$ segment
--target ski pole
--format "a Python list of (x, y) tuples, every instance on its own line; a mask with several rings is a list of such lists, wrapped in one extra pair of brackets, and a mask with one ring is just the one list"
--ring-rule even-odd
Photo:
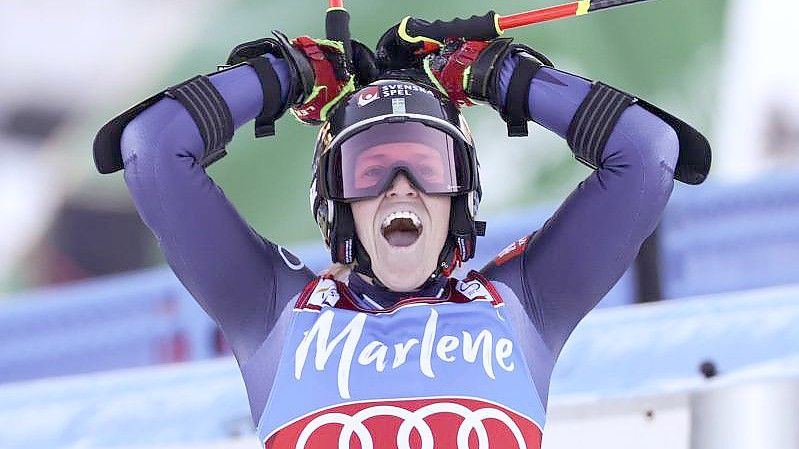
[(339, 41), (343, 43), (344, 51), (347, 61), (352, 61), (352, 53), (351, 38), (349, 26), (350, 17), (343, 4), (343, 0), (329, 0), (329, 6), (326, 13), (325, 26), (327, 39), (335, 41)]
[(563, 18), (578, 16), (605, 9), (642, 2), (647, 0), (581, 0), (559, 5), (505, 16), (501, 16), (492, 11), (482, 16), (472, 16), (466, 19), (457, 18), (449, 21), (438, 20), (431, 22), (415, 21), (413, 32), (425, 46), (418, 53), (425, 54), (436, 51), (440, 48), (436, 42), (450, 37), (456, 37), (468, 40), (489, 40), (497, 37), (509, 29), (547, 22)]
[(563, 18), (583, 15), (588, 13), (620, 6), (624, 6), (649, 0), (583, 0), (564, 4), (505, 16), (499, 16), (497, 22), (499, 30), (503, 31), (514, 28), (551, 21)]

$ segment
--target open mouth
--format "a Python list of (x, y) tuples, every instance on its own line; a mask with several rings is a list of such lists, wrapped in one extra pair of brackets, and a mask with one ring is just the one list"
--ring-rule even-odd
[(383, 221), (381, 225), (381, 233), (386, 240), (391, 246), (400, 247), (406, 247), (411, 245), (417, 241), (422, 232), (422, 226), (420, 218), (414, 212), (404, 211), (399, 212), (394, 212), (388, 215)]

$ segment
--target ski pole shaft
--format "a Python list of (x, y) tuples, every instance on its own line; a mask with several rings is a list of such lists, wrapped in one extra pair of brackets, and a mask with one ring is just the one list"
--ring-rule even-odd
[[(647, 0), (582, 0), (569, 3), (511, 15), (501, 16), (492, 11), (482, 16), (475, 16), (465, 19), (457, 18), (449, 21), (437, 20), (429, 23), (417, 22), (414, 27), (417, 35), (428, 37), (437, 36), (439, 40), (449, 37), (457, 37), (469, 40), (488, 40), (498, 37), (506, 30), (555, 20), (568, 17), (578, 16), (605, 9), (642, 2)], [(427, 54), (438, 50), (438, 44), (425, 40), (424, 47), (419, 54)]]
[(582, 15), (597, 11), (620, 6), (624, 6), (649, 0), (583, 0), (564, 4), (521, 13), (498, 17), (498, 23), (500, 30), (504, 31), (509, 29), (556, 20), (558, 19)]

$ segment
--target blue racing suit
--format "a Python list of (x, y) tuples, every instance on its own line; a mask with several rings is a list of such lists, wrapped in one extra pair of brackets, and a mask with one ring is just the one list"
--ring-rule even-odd
[[(204, 147), (198, 128), (181, 104), (167, 97), (145, 110), (125, 128), (121, 141), (125, 180), (141, 216), (156, 237), (169, 265), (191, 294), (220, 327), (231, 346), (244, 379), (254, 422), (266, 448), (331, 447), (331, 440), (341, 447), (466, 447), (491, 443), (491, 447), (539, 447), (551, 374), (559, 352), (575, 326), (611, 288), (634, 259), (642, 242), (654, 229), (671, 192), (679, 142), (671, 127), (636, 104), (624, 110), (600, 156), (598, 167), (579, 184), (542, 228), (520, 237), (485, 267), (461, 280), (441, 277), (413, 293), (390, 292), (352, 275), (347, 285), (328, 278), (319, 278), (285, 249), (262, 237), (245, 222), (200, 164)], [(531, 119), (564, 138), (574, 113), (591, 88), (587, 80), (555, 69), (543, 68), (533, 78), (528, 100)], [(236, 128), (257, 117), (264, 102), (258, 78), (250, 66), (241, 66), (209, 77), (228, 105)], [(516, 62), (511, 56), (502, 65), (502, 86), (505, 90)], [(282, 81), (288, 72), (282, 60), (270, 59)]]

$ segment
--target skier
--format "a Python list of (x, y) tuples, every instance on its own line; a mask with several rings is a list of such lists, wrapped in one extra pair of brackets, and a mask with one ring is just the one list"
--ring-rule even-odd
[[(402, 23), (388, 31), (379, 43), (377, 67), (366, 47), (353, 43), (354, 66), (342, 62), (342, 46), (304, 37), (289, 41), (282, 35), (237, 46), (230, 61), (242, 63), (212, 75), (196, 77), (151, 98), (109, 122), (95, 140), (95, 160), (102, 173), (124, 168), (125, 180), (143, 220), (154, 233), (171, 268), (201, 306), (217, 322), (231, 346), (243, 376), (259, 438), (266, 448), (377, 447), (401, 448), (540, 447), (550, 376), (559, 352), (572, 330), (622, 275), (656, 225), (672, 189), (674, 177), (692, 183), (702, 182), (709, 166), (709, 153), (692, 158), (684, 139), (687, 125), (649, 104), (613, 88), (553, 68), (543, 55), (505, 39), (460, 42), (430, 56), (411, 56), (407, 30)], [(457, 280), (451, 271), (474, 255), (476, 238), (485, 228), (476, 218), (482, 192), (474, 143), (459, 109), (476, 101), (489, 102), (509, 124), (510, 134), (523, 135), (530, 119), (566, 139), (576, 158), (596, 169), (575, 189), (543, 227), (513, 242), (484, 268)], [(273, 121), (290, 108), (304, 121), (323, 124), (316, 144), (311, 189), (311, 208), (335, 263), (330, 272), (318, 277), (285, 249), (258, 235), (238, 214), (203, 168), (221, 157), (234, 129), (255, 118), (257, 135), (273, 134)]]

